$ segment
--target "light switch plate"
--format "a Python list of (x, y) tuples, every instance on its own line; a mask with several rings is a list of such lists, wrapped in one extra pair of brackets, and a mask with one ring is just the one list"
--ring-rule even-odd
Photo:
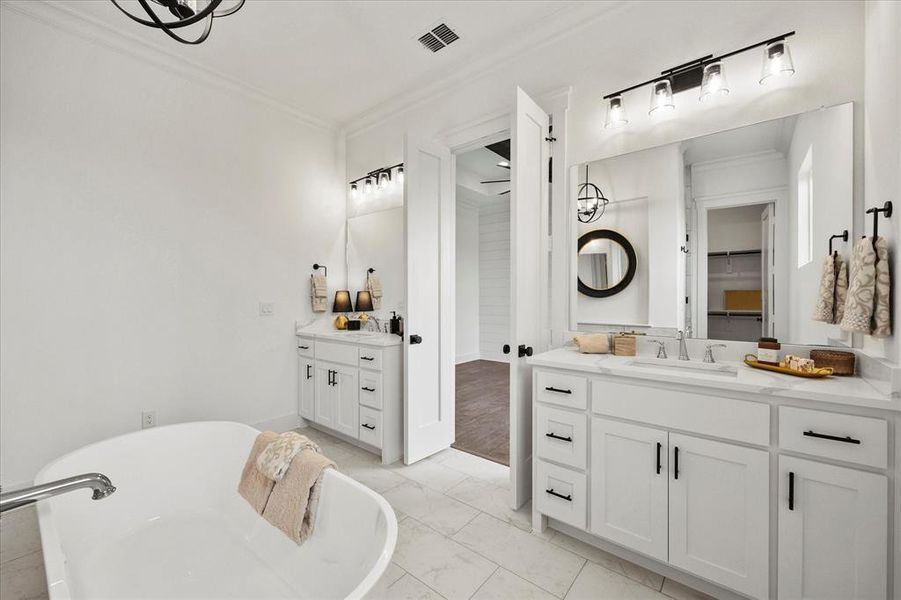
[(259, 305), (259, 316), (274, 316), (275, 310), (274, 303), (270, 302), (261, 302)]

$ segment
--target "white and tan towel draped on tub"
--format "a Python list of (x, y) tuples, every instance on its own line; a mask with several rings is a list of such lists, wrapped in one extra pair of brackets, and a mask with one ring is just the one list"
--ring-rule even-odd
[(327, 278), (322, 275), (313, 275), (311, 278), (311, 302), (313, 312), (326, 312), (328, 304)]
[(383, 290), (381, 282), (379, 278), (370, 274), (367, 278), (367, 287), (371, 297), (374, 310), (381, 310)]
[(302, 543), (312, 534), (321, 490), (322, 475), (326, 469), (337, 467), (333, 461), (321, 454), (319, 446), (302, 435), (289, 431), (280, 435), (273, 432), (262, 432), (256, 439), (245, 464), (238, 487), (239, 494), (245, 498), (254, 510), (298, 544)]
[(891, 335), (890, 287), (890, 271), (888, 247), (887, 241), (881, 237), (876, 238), (866, 237), (861, 239), (855, 244), (851, 261), (850, 278), (844, 315), (841, 321), (841, 329), (848, 331), (873, 335), (875, 337), (886, 337)]
[(827, 256), (823, 263), (820, 284), (813, 316), (813, 320), (832, 324), (840, 324), (843, 319), (848, 288), (848, 278), (847, 263), (838, 252)]

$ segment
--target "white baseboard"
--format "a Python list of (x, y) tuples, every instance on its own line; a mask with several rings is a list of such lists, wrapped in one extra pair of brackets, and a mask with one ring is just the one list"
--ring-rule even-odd
[(509, 363), (510, 361), (509, 355), (507, 355), (500, 353), (482, 353), (480, 357), (481, 360)]
[(284, 416), (259, 422), (252, 425), (255, 428), (262, 431), (266, 431), (283, 432), (298, 428), (300, 425), (300, 417), (296, 414), (290, 414)]
[(469, 353), (456, 356), (456, 364), (460, 364), (480, 360), (481, 356), (479, 352)]

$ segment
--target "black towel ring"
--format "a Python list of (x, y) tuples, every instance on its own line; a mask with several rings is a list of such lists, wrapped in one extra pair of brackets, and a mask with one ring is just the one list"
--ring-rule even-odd
[[(317, 264), (319, 263), (314, 263), (313, 265), (313, 269), (318, 271), (320, 269), (324, 270), (324, 274), (327, 278), (327, 268), (325, 265)], [(312, 273), (311, 275), (311, 279), (313, 277)]]
[(844, 230), (842, 234), (832, 235), (829, 239), (829, 255), (833, 255), (833, 252), (837, 255), (837, 251), (833, 251), (833, 245), (833, 240), (837, 239), (841, 239), (843, 242), (847, 242), (849, 238), (848, 230)]
[[(892, 201), (886, 201), (882, 208), (874, 207), (865, 211), (866, 214), (873, 214), (873, 240), (874, 250), (878, 234), (878, 222), (879, 214), (883, 213), (886, 218), (891, 218), (893, 211), (893, 205)], [(865, 237), (865, 235), (861, 237)]]

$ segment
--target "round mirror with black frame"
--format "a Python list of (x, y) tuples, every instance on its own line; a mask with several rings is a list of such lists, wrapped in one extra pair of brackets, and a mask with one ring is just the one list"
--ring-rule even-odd
[(625, 236), (615, 231), (607, 229), (597, 229), (584, 234), (578, 239), (578, 289), (580, 293), (591, 297), (602, 298), (614, 295), (625, 289), (634, 277), (637, 265), (637, 258), (634, 248)]

